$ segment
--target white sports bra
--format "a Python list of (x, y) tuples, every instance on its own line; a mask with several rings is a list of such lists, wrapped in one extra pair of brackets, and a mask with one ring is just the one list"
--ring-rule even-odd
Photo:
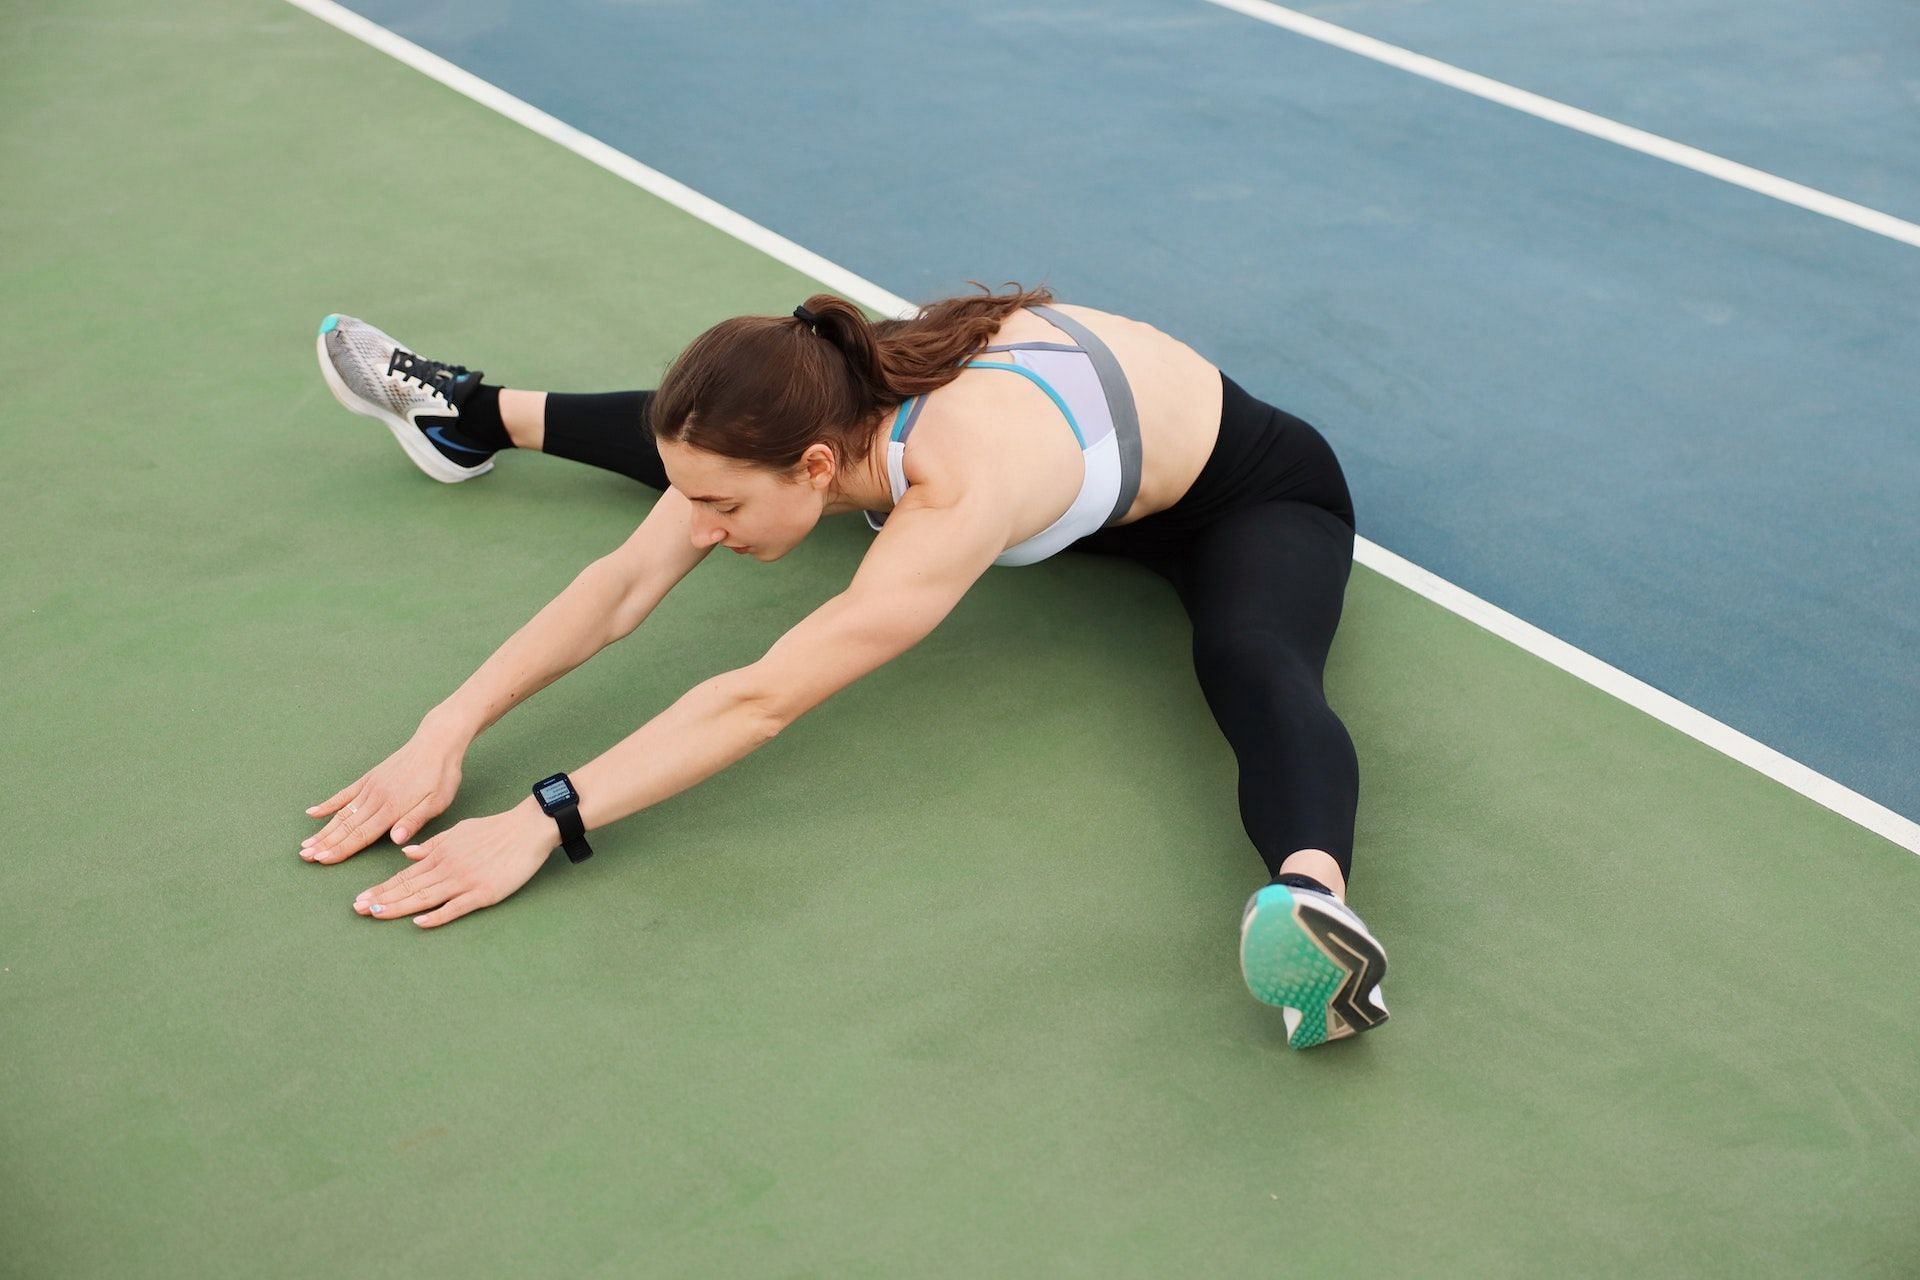
[[(1036, 305), (1027, 307), (1069, 333), (1079, 344), (1032, 342), (986, 347), (987, 352), (1007, 352), (1009, 363), (969, 360), (967, 367), (1002, 369), (1023, 375), (1044, 389), (1062, 412), (1081, 446), (1085, 468), (1083, 483), (1071, 506), (1052, 525), (1004, 551), (993, 563), (1007, 566), (1037, 563), (1123, 516), (1138, 495), (1141, 452), (1137, 413), (1128, 384), (1109, 348), (1081, 323), (1050, 307)], [(916, 395), (899, 406), (887, 443), (887, 467), (893, 500), (899, 503), (909, 486), (904, 471), (904, 447), (926, 400)], [(886, 522), (883, 513), (865, 512), (869, 526), (877, 532)]]

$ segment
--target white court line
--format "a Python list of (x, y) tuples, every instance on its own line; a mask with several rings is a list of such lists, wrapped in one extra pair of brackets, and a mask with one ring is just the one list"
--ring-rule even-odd
[(1209, 3), (1499, 104), (1919, 248), (1920, 225), (1495, 80), (1263, 0), (1205, 0)]
[[(1906, 849), (1920, 854), (1919, 825), (1569, 644), (1554, 637), (1362, 537), (1356, 540), (1355, 558), (1366, 567), (1403, 586)], [(917, 306), (771, 231), (330, 0), (286, 0), (292, 4), (762, 252), (883, 315), (906, 317), (917, 311)]]

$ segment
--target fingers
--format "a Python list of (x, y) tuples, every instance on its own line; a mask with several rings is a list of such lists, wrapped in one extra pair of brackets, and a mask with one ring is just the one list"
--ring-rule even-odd
[(387, 881), (364, 892), (356, 899), (354, 907), (357, 912), (377, 918), (391, 919), (441, 905), (461, 891), (462, 886), (451, 881), (440, 864), (413, 864)]
[(389, 832), (395, 843), (400, 845), (445, 808), (445, 801), (433, 790), (404, 811), (399, 802), (373, 796), (370, 788), (362, 788), (363, 779), (312, 811), (332, 812), (343, 799), (345, 803), (322, 830), (302, 841), (300, 852), (302, 859), (329, 864), (344, 860)]
[(449, 858), (444, 851), (454, 846), (444, 843), (468, 824), (460, 824), (420, 844), (404, 848), (408, 856), (418, 860), (385, 882), (365, 892), (355, 902), (355, 911), (375, 919), (397, 919), (411, 915), (422, 927), (435, 927), (499, 900), (478, 882), (457, 854)]
[(343, 860), (371, 843), (390, 821), (394, 806), (388, 802), (377, 800), (363, 793), (354, 798), (330, 820), (326, 827), (302, 843), (301, 856), (310, 861), (329, 864)]
[[(303, 840), (299, 850), (302, 857), (311, 861), (318, 850), (315, 846), (330, 845), (333, 836), (358, 813), (360, 802), (355, 797), (362, 783), (356, 782), (321, 806), (314, 807), (322, 814), (335, 814), (318, 832)], [(336, 813), (342, 804), (348, 805), (345, 811)]]
[(344, 803), (351, 799), (353, 794), (365, 780), (364, 775), (327, 800), (318, 805), (312, 806), (306, 811), (309, 815), (318, 818), (332, 813)]
[(396, 844), (404, 845), (409, 836), (416, 834), (421, 827), (439, 813), (443, 807), (434, 793), (430, 793), (400, 817), (391, 830), (391, 837)]
[(414, 917), (414, 923), (424, 928), (432, 928), (455, 919), (488, 904), (479, 892), (470, 891), (459, 895), (437, 909)]

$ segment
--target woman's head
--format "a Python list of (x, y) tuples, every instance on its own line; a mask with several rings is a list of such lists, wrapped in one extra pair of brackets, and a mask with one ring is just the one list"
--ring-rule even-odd
[(695, 541), (751, 547), (757, 559), (777, 559), (804, 538), (848, 484), (867, 467), (890, 411), (911, 396), (928, 393), (959, 376), (962, 361), (988, 342), (1008, 314), (1024, 306), (1053, 300), (1046, 287), (999, 296), (972, 280), (985, 293), (930, 302), (908, 319), (870, 322), (854, 304), (831, 294), (813, 294), (804, 304), (817, 323), (793, 317), (742, 316), (722, 321), (697, 337), (671, 364), (652, 398), (649, 424), (673, 485), (695, 503)]

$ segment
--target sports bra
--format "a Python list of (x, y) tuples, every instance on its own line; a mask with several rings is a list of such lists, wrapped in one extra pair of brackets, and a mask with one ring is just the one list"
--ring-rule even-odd
[[(1008, 362), (966, 361), (967, 367), (1007, 370), (1025, 376), (1045, 390), (1065, 417), (1083, 450), (1084, 476), (1080, 491), (1068, 509), (1052, 525), (1006, 550), (992, 562), (996, 565), (1028, 565), (1050, 557), (1073, 542), (1123, 517), (1137, 496), (1140, 481), (1141, 451), (1138, 417), (1126, 378), (1110, 349), (1082, 323), (1048, 306), (1030, 304), (1026, 309), (1039, 314), (1075, 338), (1078, 344), (1031, 342), (985, 347), (986, 352), (1007, 352)], [(898, 504), (909, 486), (904, 471), (905, 444), (925, 403), (925, 395), (910, 398), (899, 407), (887, 443), (887, 467), (893, 499)], [(875, 532), (884, 527), (885, 514), (866, 511), (867, 522)]]

